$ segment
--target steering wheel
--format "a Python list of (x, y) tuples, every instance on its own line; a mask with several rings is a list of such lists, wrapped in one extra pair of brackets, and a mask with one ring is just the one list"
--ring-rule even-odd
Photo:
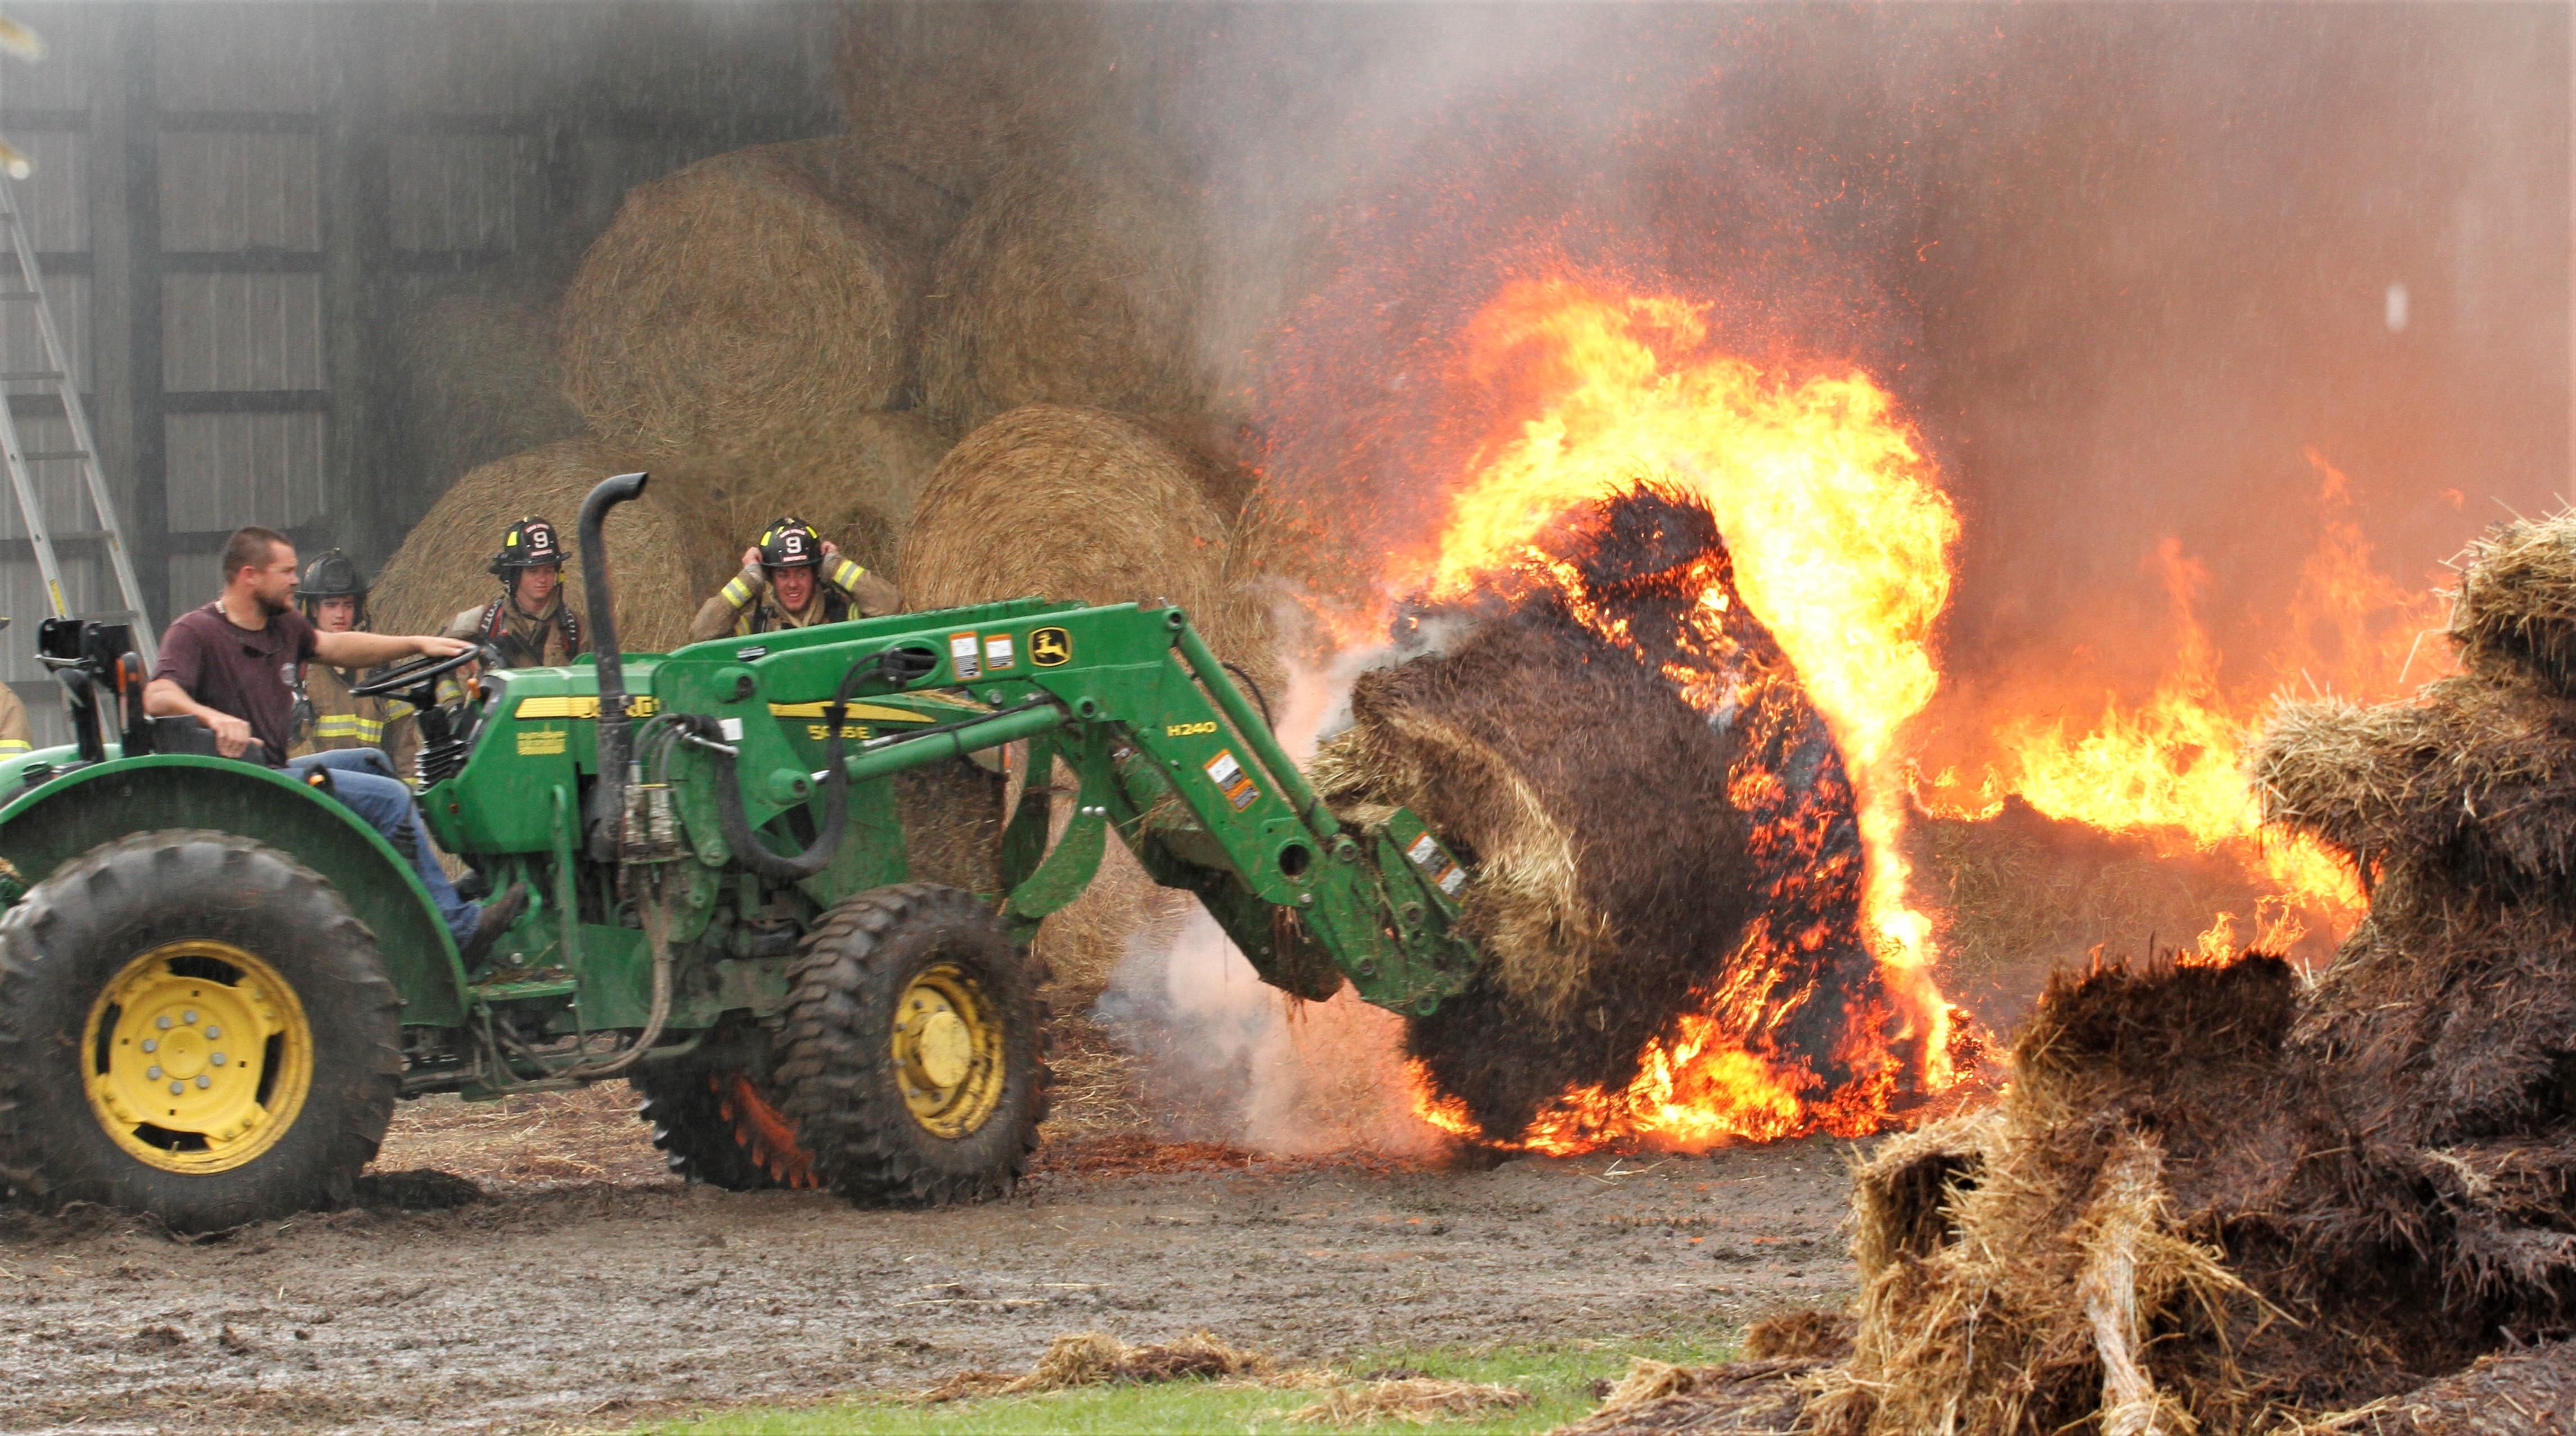
[(392, 665), (364, 683), (352, 686), (349, 691), (354, 697), (372, 697), (396, 694), (418, 694), (404, 699), (417, 707), (433, 706), (436, 680), (471, 664), (480, 662), (493, 667), (506, 666), (502, 655), (488, 644), (482, 644), (445, 657), (422, 655)]

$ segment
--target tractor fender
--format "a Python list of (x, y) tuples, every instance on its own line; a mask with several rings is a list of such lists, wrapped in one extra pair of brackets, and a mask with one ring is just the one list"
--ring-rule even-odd
[(32, 887), (61, 864), (113, 839), (159, 829), (213, 829), (246, 837), (278, 850), (329, 880), (373, 934), (404, 1002), (403, 1024), (459, 1027), (466, 1011), (466, 983), (457, 948), (415, 870), (362, 817), (321, 792), (276, 770), (238, 761), (194, 755), (160, 754), (110, 760), (63, 774), (0, 805), (0, 856), (15, 868), (20, 882)]

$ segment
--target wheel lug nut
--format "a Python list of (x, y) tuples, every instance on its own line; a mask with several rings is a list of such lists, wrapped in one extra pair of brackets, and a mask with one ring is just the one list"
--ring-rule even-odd
[(141, 1050), (148, 1054), (157, 1051), (158, 1040), (147, 1038), (141, 1045)]
[(175, 1080), (170, 1083), (170, 1090), (172, 1094), (181, 1094), (185, 1089), (185, 1083)]
[(195, 1086), (201, 1090), (209, 1088), (211, 1084), (211, 1079), (209, 1075), (200, 1074), (195, 1080)]
[(226, 1064), (226, 1056), (221, 1050), (211, 1054), (210, 1060), (212, 1065), (220, 1067)]
[(147, 1069), (147, 1079), (158, 1080), (164, 1075), (160, 1066), (156, 1065)]
[(195, 1024), (198, 1020), (199, 1013), (194, 1009), (188, 1009), (183, 1013), (182, 1020), (188, 1024)]
[(206, 1035), (209, 1040), (221, 1039), (221, 1028), (209, 1025), (206, 1030)]
[(165, 1015), (156, 1019), (158, 1028), (165, 1031), (171, 1029), (174, 1025), (171, 1018)]

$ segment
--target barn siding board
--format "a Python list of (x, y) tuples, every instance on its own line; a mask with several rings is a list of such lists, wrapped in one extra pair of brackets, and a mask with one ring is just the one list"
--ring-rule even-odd
[(308, 133), (164, 132), (160, 138), (161, 248), (171, 251), (212, 251), (266, 249), (311, 252), (321, 249), (316, 136)]
[[(70, 353), (74, 382), (86, 393), (94, 388), (95, 373), (92, 358), (94, 280), (88, 275), (56, 272), (44, 275), (43, 284), (58, 329)], [(32, 306), (21, 303), (0, 304), (0, 371), (25, 372), (44, 370), (49, 363)], [(30, 380), (0, 384), (0, 392), (22, 395), (49, 391), (48, 386)], [(15, 265), (0, 263), (0, 275), (15, 276)], [(69, 445), (39, 445), (29, 441), (30, 449), (59, 449)], [(14, 277), (0, 282), (14, 284)]]
[(162, 281), (164, 324), (163, 388), (173, 392), (208, 391), (320, 390), (327, 386), (323, 348), (321, 275), (309, 273), (170, 273)]
[(519, 242), (519, 221), (534, 171), (534, 141), (519, 135), (396, 134), (389, 141), (391, 244), (400, 251), (494, 251), (515, 249)]
[[(33, 484), (40, 498), (49, 530), (57, 533), (94, 530), (96, 524), (77, 462), (56, 460), (30, 464)], [(21, 442), (29, 452), (60, 452), (73, 447), (69, 422), (62, 418), (26, 417), (16, 421)], [(15, 502), (0, 503), (0, 542), (28, 538), (27, 529)]]
[(324, 519), (330, 507), (325, 483), (328, 421), (323, 413), (172, 414), (167, 420), (169, 481), (166, 522), (172, 533), (228, 531), (245, 523), (292, 529)]
[(27, 155), (35, 170), (29, 179), (10, 184), (10, 199), (22, 217), (34, 247), (41, 251), (84, 251), (91, 247), (89, 149), (86, 133), (75, 130), (34, 130), (11, 124), (4, 129), (9, 141)]
[(193, 2), (154, 7), (160, 37), (154, 78), (161, 111), (316, 111), (324, 94), (318, 20), (324, 6)]

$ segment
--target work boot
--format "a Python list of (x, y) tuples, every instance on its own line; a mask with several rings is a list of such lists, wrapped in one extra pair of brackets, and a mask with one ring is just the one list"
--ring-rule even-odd
[(461, 951), (461, 962), (469, 972), (483, 965), (500, 936), (525, 913), (529, 902), (528, 888), (523, 881), (514, 881), (500, 896), (482, 907), (474, 932)]

